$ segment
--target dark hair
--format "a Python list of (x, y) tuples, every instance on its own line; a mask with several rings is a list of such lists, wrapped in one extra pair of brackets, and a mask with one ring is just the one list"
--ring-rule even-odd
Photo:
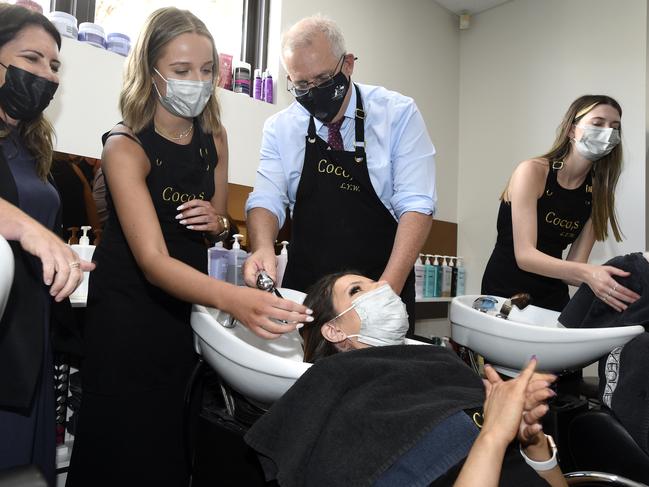
[[(53, 128), (42, 113), (33, 119), (20, 122), (18, 130), (24, 144), (37, 161), (37, 171), (40, 178), (45, 180), (50, 170), (53, 146)], [(55, 27), (44, 15), (21, 6), (0, 3), (0, 48), (15, 38), (22, 29), (32, 26), (38, 26), (45, 30), (56, 42), (60, 51), (61, 45), (61, 36)], [(0, 140), (8, 135), (10, 129), (0, 120)]]
[(34, 25), (42, 27), (45, 31), (53, 37), (60, 51), (61, 45), (61, 38), (60, 34), (54, 25), (43, 15), (37, 12), (18, 5), (0, 4), (0, 48), (13, 39), (23, 28)]
[(333, 319), (337, 314), (333, 304), (333, 288), (338, 279), (346, 275), (353, 274), (362, 275), (358, 272), (354, 271), (344, 271), (330, 274), (321, 278), (308, 289), (307, 295), (304, 301), (304, 305), (313, 310), (314, 321), (306, 324), (300, 331), (304, 342), (304, 361), (313, 363), (322, 358), (335, 354), (339, 352), (335, 345), (324, 338), (321, 332), (321, 327), (326, 323)]

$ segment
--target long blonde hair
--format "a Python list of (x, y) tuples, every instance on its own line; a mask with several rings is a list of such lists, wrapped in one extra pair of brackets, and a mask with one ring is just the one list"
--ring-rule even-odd
[[(20, 121), (17, 128), (20, 139), (30, 153), (35, 157), (37, 164), (37, 173), (42, 180), (46, 180), (49, 173), (52, 162), (54, 130), (51, 124), (42, 113), (33, 119)], [(32, 25), (41, 27), (56, 41), (59, 51), (61, 47), (61, 40), (60, 35), (54, 26), (46, 17), (41, 14), (23, 7), (0, 3), (0, 47), (15, 38), (22, 29)], [(11, 129), (0, 121), (0, 139), (7, 137)]]
[[(596, 240), (603, 241), (608, 237), (608, 226), (609, 222), (615, 238), (618, 242), (622, 240), (622, 235), (615, 212), (615, 190), (622, 168), (622, 144), (620, 143), (607, 155), (593, 163), (591, 171), (593, 185), (592, 192), (592, 206), (591, 219)], [(550, 165), (556, 161), (563, 161), (568, 155), (572, 148), (570, 135), (573, 125), (577, 124), (582, 118), (598, 105), (608, 105), (615, 109), (622, 117), (622, 110), (618, 102), (611, 97), (604, 95), (584, 95), (575, 100), (570, 106), (557, 130), (557, 135), (551, 150), (538, 158), (547, 160)], [(501, 200), (507, 201), (508, 184), (501, 196)]]
[[(195, 33), (205, 36), (210, 40), (213, 50), (213, 89), (216, 90), (218, 81), (219, 59), (213, 38), (204, 23), (189, 11), (171, 7), (157, 9), (147, 20), (144, 30), (140, 35), (134, 48), (128, 57), (123, 86), (120, 95), (119, 105), (125, 124), (135, 132), (139, 132), (152, 123), (156, 107), (157, 96), (153, 84), (153, 68), (163, 54), (163, 50), (170, 41), (183, 33)], [(220, 109), (217, 97), (213, 94), (199, 118), (201, 127), (205, 133), (219, 134), (221, 128)]]

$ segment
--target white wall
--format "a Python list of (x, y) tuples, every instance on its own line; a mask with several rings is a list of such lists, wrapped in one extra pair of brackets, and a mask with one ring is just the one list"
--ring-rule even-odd
[(623, 136), (625, 167), (617, 189), (617, 211), (625, 239), (620, 245), (611, 240), (596, 244), (591, 260), (599, 263), (617, 254), (645, 249), (646, 197), (645, 133), (647, 62), (647, 9), (645, 0), (613, 2), (606, 0), (515, 0), (475, 16), (470, 30), (463, 31), (460, 38), (460, 117), (458, 207), (459, 253), (467, 258), (467, 292), (478, 292), (482, 273), (495, 242), (498, 198), (516, 164), (522, 160), (545, 152), (553, 141), (556, 128), (569, 104), (580, 95), (588, 93), (607, 94), (617, 99), (623, 108)]
[(122, 69), (125, 57), (64, 37), (60, 54), (62, 63), (59, 75), (60, 85), (53, 101), (45, 113), (53, 124), (56, 132), (56, 150), (64, 152), (98, 158), (101, 153), (101, 135), (111, 129), (113, 125), (122, 119), (118, 109), (118, 97), (122, 82)]

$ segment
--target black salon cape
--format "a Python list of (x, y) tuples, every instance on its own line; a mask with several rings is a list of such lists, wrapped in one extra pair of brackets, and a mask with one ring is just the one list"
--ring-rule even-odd
[(596, 296), (587, 284), (582, 284), (559, 317), (559, 322), (568, 328), (593, 328), (642, 325), (649, 331), (649, 263), (642, 253), (633, 253), (611, 259), (604, 265), (609, 265), (631, 273), (628, 277), (615, 276), (614, 279), (620, 284), (638, 293), (641, 297), (621, 312), (616, 311)]
[(481, 406), (484, 400), (484, 387), (480, 378), (453, 353), (442, 347), (422, 345), (402, 345), (370, 348), (332, 355), (314, 364), (270, 410), (255, 423), (245, 436), (245, 441), (258, 452), (268, 481), (276, 478), (281, 486), (369, 486), (393, 463), (421, 439), (430, 429), (455, 412)]
[[(602, 358), (599, 363), (599, 396), (645, 452), (649, 452), (649, 333), (645, 332), (636, 337), (621, 348)], [(628, 306), (626, 310), (618, 312), (596, 297), (588, 285), (583, 284), (561, 314), (559, 320), (564, 326), (574, 328), (593, 328), (643, 325), (649, 332), (649, 263), (642, 253), (632, 253), (609, 260), (606, 264), (632, 273), (627, 277), (614, 277), (616, 281), (639, 294), (641, 298)]]

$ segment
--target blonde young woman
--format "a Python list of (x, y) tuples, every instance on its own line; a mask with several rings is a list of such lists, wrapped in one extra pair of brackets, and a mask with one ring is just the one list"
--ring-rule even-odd
[[(106, 135), (102, 163), (108, 189), (110, 212), (101, 243), (94, 255), (99, 272), (91, 278), (85, 329), (85, 358), (82, 369), (83, 392), (81, 413), (68, 480), (68, 486), (138, 485), (187, 486), (188, 474), (184, 453), (182, 405), (185, 387), (195, 361), (190, 323), (191, 302), (227, 310), (258, 335), (269, 339), (295, 328), (296, 323), (310, 320), (305, 307), (254, 289), (236, 287), (207, 277), (205, 238), (219, 238), (225, 231), (228, 150), (225, 128), (221, 125), (217, 100), (214, 94), (219, 63), (214, 43), (203, 22), (189, 12), (166, 7), (151, 14), (129, 59), (120, 104), (124, 121)], [(279, 325), (270, 319), (286, 320), (294, 325)]]
[[(569, 301), (568, 285), (587, 284), (599, 298), (617, 311), (622, 311), (640, 296), (616, 282), (615, 277), (628, 276), (626, 272), (610, 266), (593, 265), (587, 262), (595, 241), (602, 241), (607, 238), (609, 224), (616, 240), (621, 241), (621, 234), (615, 213), (615, 189), (622, 167), (621, 126), (622, 108), (613, 98), (601, 95), (585, 95), (572, 102), (561, 124), (553, 148), (543, 156), (521, 162), (514, 172), (502, 196), (498, 218), (498, 235), (496, 244), (483, 276), (481, 293), (508, 296), (522, 291), (531, 294), (535, 305), (560, 311)], [(562, 260), (562, 253), (570, 245), (566, 260)]]

